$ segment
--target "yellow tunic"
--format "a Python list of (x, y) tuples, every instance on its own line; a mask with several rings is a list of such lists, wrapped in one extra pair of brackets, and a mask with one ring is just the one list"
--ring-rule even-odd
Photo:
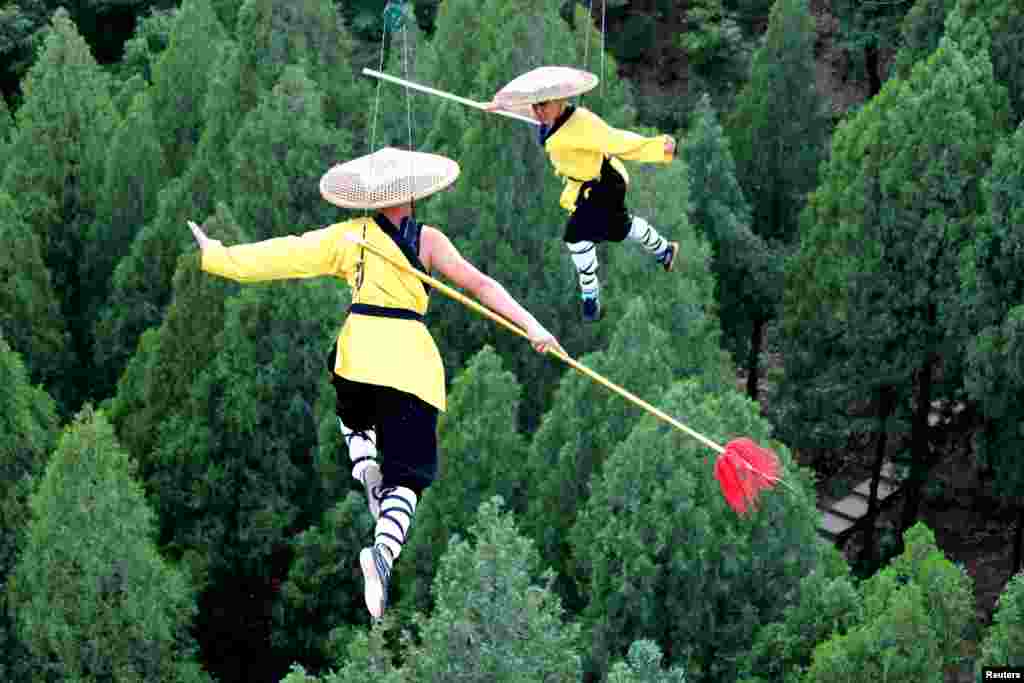
[[(370, 218), (358, 218), (310, 232), (231, 247), (208, 247), (202, 254), (202, 267), (204, 271), (241, 282), (252, 282), (328, 275), (346, 279), (354, 291), (353, 302), (415, 311), (422, 315), (428, 307), (428, 296), (421, 281), (343, 237), (348, 232), (363, 238), (364, 227), (366, 241), (401, 264), (409, 262), (394, 241)], [(413, 394), (442, 411), (446, 408), (444, 369), (439, 352), (426, 326), (419, 321), (352, 314), (347, 317), (337, 340), (336, 374), (349, 380), (390, 387)], [(356, 281), (361, 254), (365, 258), (363, 284), (356, 290)]]
[(673, 159), (666, 155), (664, 148), (668, 136), (664, 135), (648, 138), (632, 132), (613, 128), (592, 112), (582, 107), (577, 107), (569, 117), (545, 142), (545, 147), (557, 175), (566, 177), (565, 186), (560, 198), (560, 205), (570, 212), (574, 211), (580, 186), (584, 182), (598, 177), (604, 158), (610, 156), (610, 163), (622, 176), (625, 182), (629, 184), (629, 177), (620, 159), (654, 163), (668, 163)]

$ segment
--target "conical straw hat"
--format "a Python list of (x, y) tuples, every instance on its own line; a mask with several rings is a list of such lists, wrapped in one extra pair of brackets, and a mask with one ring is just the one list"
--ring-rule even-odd
[(431, 195), (451, 185), (458, 177), (461, 170), (455, 161), (439, 155), (385, 147), (373, 153), (333, 167), (320, 179), (320, 192), (326, 201), (344, 208), (367, 209), (381, 208), (399, 205)]
[(495, 94), (494, 102), (504, 108), (510, 109), (556, 99), (566, 99), (586, 92), (597, 86), (599, 79), (595, 74), (569, 67), (557, 66), (549, 66), (534, 69), (514, 79)]

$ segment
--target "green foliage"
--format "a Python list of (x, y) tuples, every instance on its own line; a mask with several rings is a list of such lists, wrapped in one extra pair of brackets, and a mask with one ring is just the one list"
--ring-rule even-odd
[[(237, 283), (208, 275), (200, 270), (200, 253), (192, 251), (181, 256), (174, 276), (172, 301), (160, 326), (145, 332), (120, 380), (109, 413), (121, 442), (141, 464), (141, 475), (147, 480), (151, 473), (152, 452), (158, 441), (159, 426), (168, 416), (178, 412), (188, 399), (195, 381), (218, 352), (217, 337), (223, 330), (226, 300), (238, 291)], [(227, 243), (241, 242), (244, 234), (226, 208), (221, 204), (216, 214), (205, 223), (205, 229)]]
[[(985, 54), (969, 59), (946, 38), (936, 54), (915, 67), (910, 80), (890, 79), (879, 95), (836, 131), (821, 185), (809, 201), (799, 249), (787, 267), (785, 330), (794, 342), (787, 356), (805, 368), (789, 377), (795, 403), (834, 416), (850, 413), (851, 398), (870, 399), (883, 387), (894, 392), (894, 405), (927, 405), (931, 398), (911, 395), (922, 381), (942, 380), (932, 390), (940, 396), (960, 382), (960, 349), (966, 342), (967, 329), (947, 323), (956, 318), (963, 299), (958, 269), (961, 251), (972, 242), (970, 227), (981, 206), (981, 183), (1005, 126), (1006, 94), (993, 80), (991, 67)], [(893, 423), (884, 427), (891, 435), (906, 433), (908, 425)], [(943, 371), (939, 377), (930, 366), (941, 358)], [(966, 143), (950, 148), (951, 136)], [(814, 433), (802, 422), (803, 434)]]
[(551, 573), (541, 571), (540, 559), (532, 542), (520, 534), (510, 514), (502, 512), (502, 500), (498, 497), (481, 505), (476, 522), (470, 530), (471, 541), (452, 542), (441, 562), (434, 588), (437, 605), (431, 617), (417, 619), (421, 632), (421, 643), (414, 647), (405, 661), (408, 680), (451, 680), (507, 683), (543, 680), (568, 682), (579, 680), (580, 659), (577, 650), (578, 626), (563, 623), (561, 603), (550, 589)]
[[(127, 80), (137, 75), (148, 83), (152, 83), (154, 67), (171, 43), (171, 34), (178, 21), (179, 7), (173, 7), (166, 9), (151, 8), (149, 14), (137, 16), (134, 34), (124, 43), (123, 54), (117, 69), (123, 79)], [(202, 41), (192, 45), (192, 49), (202, 53), (205, 47)], [(183, 3), (182, 12), (186, 11), (192, 3)], [(203, 78), (201, 74), (196, 74), (197, 78)], [(179, 115), (188, 115), (185, 111)], [(205, 41), (210, 36), (203, 36)]]
[(331, 222), (337, 211), (320, 197), (318, 181), (323, 173), (338, 160), (350, 156), (352, 138), (344, 131), (332, 131), (323, 124), (324, 116), (318, 88), (301, 67), (289, 66), (283, 70), (279, 83), (261, 98), (260, 104), (245, 117), (227, 150), (226, 167), (229, 171), (229, 190), (233, 212), (240, 224), (257, 240), (285, 233), (306, 231)]
[[(586, 508), (593, 484), (599, 477), (607, 459), (632, 430), (643, 413), (641, 409), (580, 373), (565, 375), (531, 444), (528, 465), (530, 488), (530, 507), (524, 525), (538, 542), (543, 560), (554, 567), (559, 575), (559, 590), (570, 609), (580, 609), (586, 575), (572, 549), (570, 532), (580, 512)], [(672, 354), (676, 350), (690, 349), (696, 356), (702, 341), (696, 324), (691, 330), (698, 333), (689, 338), (674, 339), (654, 321), (660, 320), (642, 298), (636, 298), (621, 320), (617, 332), (607, 350), (592, 353), (580, 358), (583, 364), (640, 396), (661, 396), (673, 380), (688, 377), (702, 378), (704, 369), (698, 364), (687, 366), (684, 353)], [(714, 373), (708, 370), (709, 383), (714, 385)]]
[(209, 0), (186, 0), (175, 14), (168, 27), (166, 49), (161, 51), (153, 67), (153, 87), (154, 119), (157, 129), (154, 136), (162, 144), (170, 177), (176, 177), (184, 171), (193, 154), (203, 127), (204, 102), (209, 88), (210, 75), (221, 52), (221, 45), (226, 38), (224, 28), (218, 20)]
[(943, 35), (946, 18), (956, 5), (957, 0), (916, 0), (903, 19), (901, 29), (900, 46), (893, 65), (893, 74), (904, 79), (910, 76), (914, 64), (929, 57), (938, 46)]
[(118, 119), (111, 100), (109, 76), (102, 72), (64, 9), (55, 13), (41, 53), (23, 83), (24, 102), (17, 112), (18, 132), (10, 149), (14, 160), (8, 162), (0, 188), (17, 198), (24, 218), (42, 240), (42, 255), (51, 275), (78, 359), (62, 371), (59, 385), (53, 389), (63, 405), (73, 407), (90, 394), (88, 358), (82, 358), (81, 349), (87, 345), (87, 321), (82, 305), (82, 288), (77, 276), (83, 257), (83, 233), (93, 219), (106, 168), (107, 148)]
[(980, 679), (980, 671), (983, 666), (1024, 666), (1024, 573), (1018, 573), (1007, 584), (999, 598), (992, 624), (981, 645), (981, 652), (976, 661)]
[(942, 683), (944, 672), (959, 663), (963, 656), (962, 643), (974, 619), (974, 600), (971, 581), (963, 569), (953, 565), (936, 546), (934, 534), (919, 522), (904, 534), (905, 551), (885, 569), (863, 583), (861, 590), (863, 607), (858, 615), (859, 623), (844, 634), (838, 634), (815, 649), (813, 662), (804, 679), (805, 683), (824, 682), (855, 682), (872, 680), (921, 680)]
[(111, 277), (118, 263), (131, 247), (133, 239), (140, 229), (155, 216), (158, 206), (158, 192), (170, 178), (153, 113), (154, 102), (145, 94), (140, 94), (132, 104), (110, 141), (104, 185), (98, 201), (97, 214), (83, 245), (79, 279), (84, 291), (79, 300), (91, 329), (106, 299)]
[[(669, 665), (684, 665), (694, 681), (737, 680), (739, 656), (749, 649), (759, 625), (780, 619), (802, 579), (816, 564), (817, 517), (806, 476), (798, 471), (786, 449), (773, 443), (790, 487), (762, 493), (758, 511), (748, 517), (738, 517), (726, 504), (716, 485), (707, 448), (690, 437), (648, 417), (641, 420), (605, 463), (603, 474), (592, 482), (593, 492), (570, 535), (574, 554), (589, 574), (589, 602), (584, 613), (585, 625), (592, 632), (592, 650), (588, 670), (600, 677), (636, 638), (652, 639), (664, 649)], [(720, 444), (741, 433), (766, 446), (769, 429), (753, 403), (733, 390), (705, 391), (696, 380), (676, 383), (662, 395), (661, 408)]]
[(21, 353), (34, 382), (54, 383), (70, 362), (68, 331), (60, 311), (59, 301), (52, 285), (50, 272), (42, 260), (41, 241), (24, 218), (22, 208), (7, 194), (0, 190), (0, 243), (5, 246), (0, 252), (0, 333), (13, 350)]
[(196, 663), (188, 630), (195, 611), (192, 590), (183, 576), (158, 556), (153, 537), (153, 514), (147, 505), (127, 454), (119, 446), (105, 417), (86, 408), (63, 436), (31, 501), (33, 519), (29, 526), (28, 539), (8, 588), (20, 635), (31, 651), (39, 672), (70, 680), (200, 682), (209, 680)]
[(648, 640), (638, 640), (631, 645), (625, 661), (616, 663), (609, 672), (608, 683), (686, 683), (687, 678), (684, 667), (676, 667), (669, 671), (664, 671), (660, 668), (663, 656), (661, 650), (655, 642)]
[(324, 112), (330, 125), (339, 129), (366, 129), (368, 86), (361, 80), (356, 80), (349, 62), (353, 48), (352, 40), (343, 27), (336, 6), (329, 0), (246, 0), (240, 9), (235, 34), (241, 50), (239, 90), (232, 95), (239, 98), (242, 113), (255, 107), (280, 79), (286, 66), (305, 63), (310, 77), (315, 81), (324, 95)]
[(362, 576), (356, 569), (358, 552), (373, 535), (373, 522), (368, 512), (365, 497), (360, 493), (350, 493), (345, 499), (325, 512), (319, 524), (299, 533), (293, 544), (295, 555), (285, 582), (281, 585), (281, 598), (274, 611), (275, 626), (272, 641), (275, 647), (294, 655), (307, 665), (322, 668), (332, 661), (359, 630), (358, 626), (368, 623), (368, 616), (363, 598)]
[(835, 635), (843, 634), (858, 621), (860, 597), (845, 560), (833, 545), (818, 541), (820, 557), (815, 568), (801, 579), (790, 604), (784, 610), (781, 620), (759, 626), (749, 652), (741, 656), (740, 670), (743, 683), (783, 683), (797, 680), (810, 664), (815, 647)]
[(54, 402), (42, 389), (30, 385), (28, 373), (21, 359), (0, 334), (0, 383), (5, 389), (0, 395), (0, 680), (29, 680), (32, 668), (31, 658), (24, 644), (18, 639), (14, 627), (13, 614), (8, 605), (7, 591), (3, 590), (22, 548), (29, 519), (28, 499), (36, 479), (43, 471), (49, 452), (57, 437), (57, 419)]
[(1024, 331), (1024, 281), (1020, 270), (1024, 255), (1020, 227), (1024, 222), (1024, 126), (999, 145), (982, 187), (985, 209), (974, 225), (972, 242), (962, 255), (960, 276), (964, 294), (964, 320), (969, 329), (977, 331), (967, 348), (967, 369), (965, 384), (969, 397), (980, 406), (987, 420), (977, 440), (979, 456), (999, 473), (992, 481), (1000, 494), (1017, 497), (1024, 474), (1017, 456), (1021, 438), (1019, 397), (1024, 385), (1018, 351)]
[(755, 52), (748, 82), (739, 95), (736, 108), (727, 124), (738, 179), (745, 195), (751, 203), (753, 232), (769, 242), (792, 243), (798, 231), (797, 219), (804, 202), (804, 195), (813, 189), (817, 180), (817, 167), (823, 155), (827, 131), (826, 104), (816, 87), (814, 51), (815, 27), (806, 0), (781, 0), (773, 6), (770, 22), (762, 46)]
[(972, 56), (984, 51), (991, 57), (996, 81), (1007, 88), (1011, 109), (1011, 119), (1015, 124), (1024, 121), (1024, 7), (1015, 2), (992, 2), (981, 0), (959, 0), (947, 19), (945, 34), (962, 45), (965, 54)]
[(8, 160), (8, 146), (15, 132), (14, 122), (5, 98), (0, 95), (0, 178), (2, 178), (6, 164)]
[(427, 490), (417, 507), (415, 524), (395, 576), (403, 608), (427, 613), (432, 604), (431, 589), (440, 558), (446, 551), (450, 537), (456, 534), (464, 536), (474, 520), (480, 505), (495, 495), (512, 502), (513, 509), (525, 509), (526, 445), (517, 428), (522, 389), (513, 374), (505, 370), (501, 360), (491, 347), (485, 345), (453, 381), (446, 412), (442, 414), (439, 424), (439, 452), (441, 456), (437, 481)]
[(771, 255), (763, 240), (751, 231), (751, 209), (736, 179), (735, 166), (730, 148), (709, 97), (705, 95), (701, 99), (693, 115), (682, 153), (690, 173), (691, 203), (690, 220), (695, 229), (708, 241), (713, 254), (712, 269), (716, 277), (716, 296), (723, 332), (723, 343), (738, 358), (744, 358), (751, 338), (751, 321), (771, 306), (781, 295), (771, 288), (781, 280), (775, 271), (781, 266)]
[(898, 47), (906, 15), (915, 3), (915, 0), (840, 0), (831, 7), (833, 14), (838, 18), (843, 45), (859, 73), (853, 75), (862, 78), (865, 69), (871, 68), (865, 57), (865, 52), (870, 51), (877, 53), (882, 50)]

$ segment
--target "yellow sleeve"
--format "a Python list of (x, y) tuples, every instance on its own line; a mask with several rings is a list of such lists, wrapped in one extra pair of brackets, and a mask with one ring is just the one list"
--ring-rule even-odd
[(336, 225), (302, 234), (270, 239), (259, 242), (228, 247), (212, 245), (202, 252), (202, 269), (207, 272), (241, 282), (251, 282), (295, 278), (307, 278), (326, 275), (346, 276), (354, 261), (351, 257), (355, 245), (342, 237), (340, 226)]
[(610, 126), (599, 117), (594, 115), (588, 118), (587, 134), (604, 154), (618, 157), (624, 160), (631, 161), (654, 163), (667, 163), (671, 161), (671, 157), (666, 156), (664, 148), (668, 135), (661, 135), (648, 138), (633, 132), (614, 128)]

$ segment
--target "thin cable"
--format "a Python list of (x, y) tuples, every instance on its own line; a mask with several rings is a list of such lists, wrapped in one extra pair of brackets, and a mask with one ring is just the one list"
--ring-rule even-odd
[(601, 95), (603, 100), (605, 89), (605, 67), (606, 47), (605, 43), (606, 35), (606, 18), (607, 0), (602, 0), (601, 38)]
[[(584, 51), (583, 70), (586, 71), (589, 69), (589, 60), (590, 34), (593, 27), (592, 10), (593, 0), (585, 0), (587, 8), (587, 28), (584, 37)], [(579, 99), (580, 106), (583, 103), (584, 95), (582, 93)]]
[[(410, 81), (409, 64), (409, 50), (408, 29), (406, 23), (402, 22), (402, 37), (403, 45), (402, 62), (403, 76), (405, 80)], [(412, 93), (410, 88), (406, 87), (407, 130), (408, 138), (408, 151), (414, 152), (411, 106)], [(415, 163), (414, 158), (410, 154), (409, 168), (410, 190), (412, 190), (415, 174)], [(410, 196), (410, 203), (412, 207), (411, 215), (413, 220), (415, 220), (414, 210), (415, 204)]]
[[(376, 152), (376, 131), (380, 102), (382, 82), (378, 81), (375, 94), (373, 113), (371, 121), (371, 133), (369, 142), (370, 168), (370, 178), (375, 180), (375, 160), (372, 155)], [(361, 247), (359, 259), (356, 269), (356, 281), (353, 293), (353, 300), (357, 297), (365, 278), (365, 249)], [(385, 49), (387, 44), (389, 23), (385, 19), (382, 36), (379, 64), (379, 71), (384, 71)], [(364, 209), (363, 236), (364, 242), (366, 238), (366, 227), (369, 216), (369, 209)]]

